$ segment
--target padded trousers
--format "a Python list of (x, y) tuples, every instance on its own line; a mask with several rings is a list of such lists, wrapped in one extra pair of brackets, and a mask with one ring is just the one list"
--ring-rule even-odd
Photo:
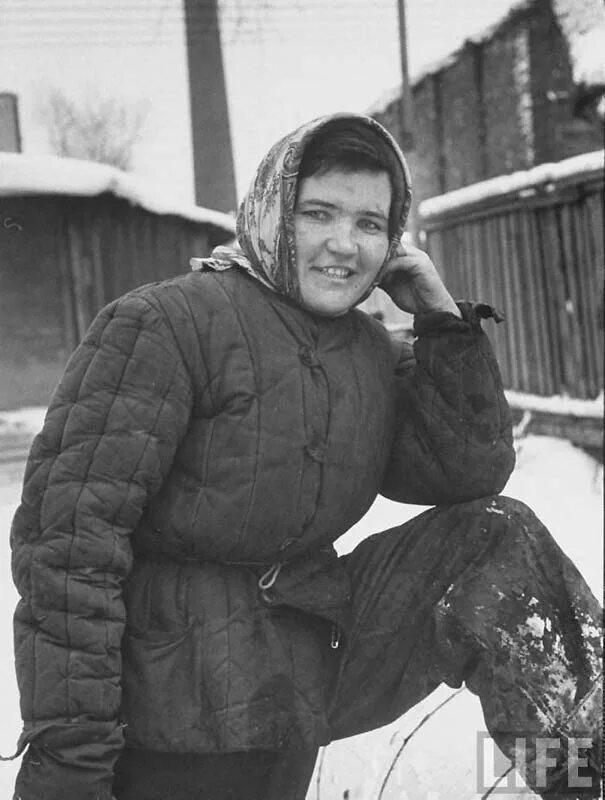
[[(397, 719), (443, 682), (453, 687), (465, 686), (481, 700), (487, 730), (504, 753), (514, 762), (520, 741), (524, 742), (522, 772), (528, 785), (543, 798), (599, 797), (602, 730), (602, 673), (601, 608), (580, 574), (530, 509), (516, 500), (496, 496), (428, 510), (403, 525), (367, 538), (342, 560), (350, 575), (353, 592), (353, 625), (339, 649), (329, 651), (328, 698), (332, 740), (368, 731)], [(258, 753), (258, 796), (268, 800), (304, 800), (320, 742), (277, 753), (275, 758)], [(241, 795), (229, 793), (238, 776), (227, 772), (221, 792), (199, 787), (161, 797), (165, 800), (227, 800)], [(136, 768), (116, 788), (116, 800), (159, 800), (160, 795), (138, 792)], [(567, 764), (576, 739), (584, 746), (579, 771)], [(540, 765), (540, 741), (549, 740), (548, 763)], [(583, 777), (580, 788), (570, 785), (570, 776)], [(198, 755), (200, 769), (207, 757)]]

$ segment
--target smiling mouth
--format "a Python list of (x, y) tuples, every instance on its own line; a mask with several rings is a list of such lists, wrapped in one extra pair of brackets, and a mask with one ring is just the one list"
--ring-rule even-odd
[(325, 276), (336, 279), (344, 280), (355, 274), (353, 270), (346, 267), (334, 266), (327, 267), (315, 267), (316, 270)]

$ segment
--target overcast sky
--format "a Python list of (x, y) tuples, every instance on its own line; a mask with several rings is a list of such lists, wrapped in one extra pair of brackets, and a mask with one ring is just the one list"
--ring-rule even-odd
[[(44, 93), (52, 86), (61, 86), (71, 93), (116, 95), (148, 106), (148, 124), (134, 164), (138, 173), (162, 185), (169, 192), (187, 200), (193, 197), (186, 66), (180, 0), (0, 0), (0, 91), (16, 91), (20, 96), (24, 150), (32, 154), (48, 151), (44, 126), (39, 111)], [(256, 164), (276, 138), (307, 119), (336, 110), (363, 110), (400, 81), (397, 0), (223, 0), (221, 8), (224, 55), (238, 191), (239, 195), (246, 189)], [(496, 21), (511, 5), (511, 0), (407, 0), (409, 63), (412, 75), (457, 47), (465, 37)]]

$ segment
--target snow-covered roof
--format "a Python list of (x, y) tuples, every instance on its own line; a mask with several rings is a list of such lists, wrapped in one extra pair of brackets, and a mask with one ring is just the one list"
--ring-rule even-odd
[[(567, 40), (575, 84), (593, 85), (605, 82), (605, 60), (603, 56), (605, 37), (605, 5), (602, 0), (551, 0), (554, 13)], [(511, 0), (508, 10), (497, 17), (492, 24), (477, 31), (471, 31), (454, 50), (444, 57), (425, 65), (411, 74), (411, 82), (414, 86), (428, 76), (446, 69), (454, 63), (462, 48), (467, 44), (481, 44), (492, 39), (496, 33), (511, 17), (532, 6), (536, 0)], [(384, 113), (388, 107), (400, 97), (402, 87), (400, 83), (382, 94), (366, 112), (371, 115)]]
[(107, 192), (158, 215), (175, 215), (190, 221), (214, 226), (231, 234), (235, 233), (235, 220), (228, 214), (193, 205), (175, 202), (161, 194), (157, 189), (135, 176), (111, 166), (89, 161), (51, 156), (33, 156), (11, 153), (0, 153), (0, 196), (54, 194), (78, 196), (94, 196)]
[(576, 176), (587, 175), (593, 173), (602, 174), (605, 157), (605, 151), (599, 150), (579, 155), (556, 163), (542, 164), (526, 171), (518, 171), (507, 175), (503, 175), (467, 186), (457, 190), (425, 200), (419, 205), (419, 213), (424, 219), (455, 211), (460, 208), (495, 199), (506, 195), (527, 193), (532, 195), (538, 187), (543, 187), (545, 191), (551, 190), (557, 183)]

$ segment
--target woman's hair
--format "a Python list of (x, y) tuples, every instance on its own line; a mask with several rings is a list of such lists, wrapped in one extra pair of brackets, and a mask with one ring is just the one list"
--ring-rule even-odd
[(379, 134), (374, 132), (365, 125), (356, 125), (348, 121), (335, 123), (323, 130), (308, 144), (304, 152), (299, 171), (299, 180), (315, 175), (322, 174), (334, 169), (346, 172), (364, 171), (375, 172), (386, 172), (391, 175), (393, 156), (386, 141)]
[[(396, 157), (389, 143), (379, 134), (366, 125), (345, 120), (334, 122), (326, 127), (308, 143), (304, 151), (298, 173), (295, 202), (297, 201), (302, 179), (317, 175), (322, 175), (332, 170), (338, 170), (348, 173), (363, 171), (374, 173), (386, 172), (394, 194), (395, 164)], [(393, 202), (391, 202), (389, 218), (389, 236), (396, 229), (397, 223)]]

